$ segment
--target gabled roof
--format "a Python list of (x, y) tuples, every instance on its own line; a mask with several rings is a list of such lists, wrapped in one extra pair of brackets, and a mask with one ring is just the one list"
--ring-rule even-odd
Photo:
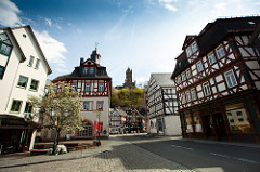
[(184, 45), (188, 44), (192, 43), (190, 42), (193, 41), (196, 36), (197, 35), (188, 35), (187, 37), (186, 35), (183, 45), (182, 50), (183, 50), (187, 47)]
[(175, 66), (174, 70), (171, 76), (171, 79), (175, 79), (173, 78), (180, 74), (183, 70), (184, 69), (188, 67), (189, 65), (189, 64), (187, 60), (186, 53), (184, 52), (177, 57), (177, 62)]
[(243, 17), (218, 19), (214, 22), (213, 23), (209, 23), (200, 33), (197, 38), (199, 50), (199, 56), (202, 56), (209, 52), (212, 48), (216, 46), (226, 37), (235, 33), (241, 32), (246, 33), (244, 32), (252, 33), (255, 29), (260, 20), (260, 16), (253, 16), (251, 17)]
[(167, 72), (163, 73), (153, 73), (151, 74), (151, 78), (155, 79), (156, 83), (161, 87), (174, 87), (174, 83), (173, 82), (170, 78), (171, 78), (171, 74), (170, 72)]

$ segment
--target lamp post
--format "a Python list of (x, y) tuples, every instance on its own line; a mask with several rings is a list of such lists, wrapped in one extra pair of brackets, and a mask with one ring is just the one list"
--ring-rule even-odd
[[(58, 138), (58, 119), (59, 118), (55, 117), (55, 111), (52, 107), (50, 110), (50, 114), (51, 118), (54, 122), (55, 126), (55, 131), (56, 129), (55, 136), (53, 145), (53, 149), (52, 153), (53, 155), (57, 155), (58, 151), (57, 153)], [(63, 112), (63, 114), (65, 118), (66, 119), (68, 115), (69, 112), (66, 108)]]

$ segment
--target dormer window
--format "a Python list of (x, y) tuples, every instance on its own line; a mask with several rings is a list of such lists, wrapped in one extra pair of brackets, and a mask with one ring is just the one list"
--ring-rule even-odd
[(193, 53), (196, 52), (198, 48), (197, 49), (197, 45), (195, 41), (194, 41), (191, 46), (192, 47), (192, 51)]
[(83, 69), (83, 73), (84, 75), (88, 74), (88, 67), (84, 67)]
[(90, 67), (90, 74), (93, 75), (94, 73), (94, 67)]
[(192, 55), (192, 51), (191, 47), (187, 47), (186, 52), (187, 57), (190, 57)]

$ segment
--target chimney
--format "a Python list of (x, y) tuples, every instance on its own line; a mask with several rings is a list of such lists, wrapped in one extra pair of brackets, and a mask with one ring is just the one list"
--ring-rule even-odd
[(80, 65), (84, 62), (84, 58), (82, 56), (80, 59)]

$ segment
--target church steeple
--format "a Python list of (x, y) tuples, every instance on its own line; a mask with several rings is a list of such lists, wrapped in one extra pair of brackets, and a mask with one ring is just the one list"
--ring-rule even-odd
[(100, 64), (100, 60), (101, 56), (97, 51), (97, 48), (94, 48), (96, 49), (92, 52), (91, 57), (91, 61), (95, 62), (96, 64)]

